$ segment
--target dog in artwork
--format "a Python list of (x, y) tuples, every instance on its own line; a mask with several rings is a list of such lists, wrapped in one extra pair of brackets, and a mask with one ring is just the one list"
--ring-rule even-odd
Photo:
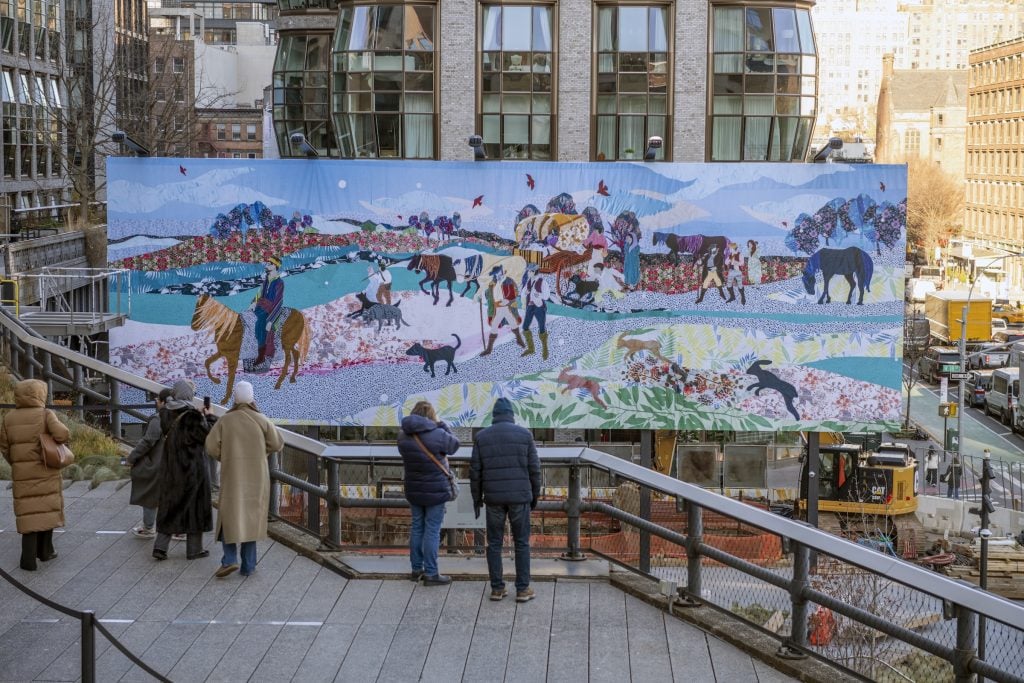
[(661, 353), (660, 341), (654, 340), (626, 339), (628, 332), (624, 332), (618, 336), (616, 344), (616, 349), (627, 349), (625, 360), (631, 360), (639, 353), (645, 351), (649, 354), (667, 363), (671, 363), (670, 359), (664, 357)]
[(596, 403), (603, 408), (607, 408), (607, 406), (600, 397), (601, 389), (597, 380), (570, 374), (568, 366), (560, 372), (557, 382), (567, 384), (560, 392), (564, 394), (571, 390), (582, 389), (588, 391)]
[(798, 391), (792, 384), (783, 380), (773, 373), (764, 368), (773, 361), (767, 360), (757, 360), (747, 369), (746, 373), (757, 377), (757, 382), (748, 386), (748, 390), (754, 390), (755, 396), (765, 389), (771, 389), (777, 391), (782, 397), (787, 409), (797, 421), (801, 419), (794, 403), (798, 396)]
[(363, 319), (368, 325), (377, 322), (377, 332), (379, 333), (384, 325), (389, 322), (394, 322), (396, 330), (400, 329), (401, 325), (412, 326), (404, 320), (399, 306), (400, 300), (397, 304), (391, 305), (378, 303), (365, 310), (362, 314)]
[(419, 356), (424, 363), (423, 370), (430, 373), (431, 377), (435, 377), (435, 364), (439, 361), (445, 361), (447, 365), (445, 373), (446, 376), (452, 372), (458, 372), (454, 362), (456, 350), (461, 346), (461, 340), (458, 335), (453, 333), (452, 335), (457, 341), (455, 346), (446, 345), (435, 349), (427, 349), (420, 342), (415, 343), (406, 351), (406, 355)]
[(346, 317), (350, 319), (363, 317), (366, 312), (379, 304), (376, 302), (370, 301), (368, 297), (362, 292), (358, 292), (356, 297), (360, 304), (361, 308), (350, 313)]

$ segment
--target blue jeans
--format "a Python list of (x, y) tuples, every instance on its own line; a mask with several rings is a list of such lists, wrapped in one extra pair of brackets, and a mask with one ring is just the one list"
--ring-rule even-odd
[(542, 334), (546, 332), (546, 306), (527, 305), (525, 314), (522, 325), (523, 331), (528, 331), (533, 320), (536, 318), (538, 325), (538, 331)]
[(445, 503), (431, 506), (422, 506), (410, 504), (412, 519), (410, 534), (410, 554), (411, 568), (414, 573), (422, 571), (425, 575), (430, 577), (438, 575), (438, 553), (441, 527), (445, 512)]
[[(255, 541), (241, 542), (241, 557), (240, 574), (248, 576), (254, 571), (257, 559), (257, 545)], [(237, 544), (222, 542), (223, 552), (223, 556), (221, 562), (222, 566), (226, 566), (238, 563), (238, 555)]]
[(501, 555), (506, 519), (508, 519), (514, 541), (516, 577), (515, 586), (517, 591), (525, 590), (530, 585), (530, 507), (528, 503), (521, 504), (499, 505), (486, 504), (487, 561), (491, 588), (498, 590), (505, 588)]
[(154, 529), (156, 521), (157, 509), (156, 507), (142, 507), (143, 512), (142, 525), (148, 529)]

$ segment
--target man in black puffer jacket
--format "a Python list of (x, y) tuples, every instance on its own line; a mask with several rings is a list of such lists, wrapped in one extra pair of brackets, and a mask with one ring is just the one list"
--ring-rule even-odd
[(512, 405), (506, 398), (498, 398), (492, 412), (492, 426), (481, 430), (475, 438), (471, 462), (471, 489), (477, 515), (482, 506), (486, 505), (487, 560), (492, 591), (489, 599), (499, 601), (507, 594), (503, 577), (501, 552), (506, 520), (509, 521), (515, 545), (515, 553), (517, 602), (527, 602), (535, 596), (530, 584), (530, 510), (536, 506), (541, 490), (540, 462), (531, 433), (526, 429), (515, 424)]

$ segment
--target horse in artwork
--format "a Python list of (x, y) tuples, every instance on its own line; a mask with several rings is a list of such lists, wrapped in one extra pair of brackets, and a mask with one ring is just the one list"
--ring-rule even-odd
[(857, 247), (852, 246), (844, 249), (821, 248), (809, 258), (802, 277), (807, 294), (814, 296), (816, 288), (816, 274), (820, 271), (823, 277), (823, 292), (818, 300), (819, 304), (831, 302), (829, 291), (829, 282), (833, 275), (843, 275), (849, 284), (849, 291), (846, 304), (851, 304), (854, 288), (859, 290), (858, 306), (863, 304), (865, 290), (870, 291), (870, 285), (873, 273), (873, 262), (868, 253)]
[[(205, 360), (206, 373), (214, 384), (220, 384), (220, 378), (212, 375), (211, 364), (222, 358), (226, 361), (228, 375), (225, 394), (220, 403), (226, 404), (231, 397), (246, 330), (241, 314), (218, 302), (208, 294), (202, 294), (197, 299), (190, 327), (196, 331), (208, 331), (212, 333), (217, 351)], [(300, 366), (305, 360), (310, 346), (309, 329), (303, 313), (296, 309), (288, 309), (280, 332), (280, 341), (284, 356), (284, 362), (274, 388), (279, 390), (291, 366), (290, 383), (294, 383)]]
[[(438, 303), (440, 292), (440, 282), (447, 282), (449, 294), (449, 299), (446, 306), (451, 306), (454, 298), (453, 291), (453, 283), (457, 278), (452, 257), (444, 254), (416, 254), (410, 260), (407, 269), (418, 273), (423, 270), (426, 276), (418, 283), (421, 292), (432, 294), (434, 306)], [(428, 293), (423, 287), (426, 282), (431, 282), (431, 289)]]
[(708, 236), (700, 234), (690, 235), (678, 235), (674, 233), (653, 232), (652, 245), (657, 246), (663, 244), (670, 250), (669, 256), (674, 264), (680, 263), (680, 253), (690, 254), (697, 262), (714, 244), (717, 248), (724, 258), (728, 258), (729, 252), (729, 240), (724, 236)]

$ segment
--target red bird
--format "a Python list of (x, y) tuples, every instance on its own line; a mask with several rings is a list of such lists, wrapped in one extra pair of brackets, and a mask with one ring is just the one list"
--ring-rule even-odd
[(183, 175), (187, 175), (187, 170), (184, 166), (180, 165), (179, 166), (179, 172)]
[(602, 196), (610, 196), (609, 190), (607, 186), (603, 180), (599, 180), (599, 184), (596, 193)]
[(883, 193), (886, 189), (884, 182), (881, 182), (879, 183), (880, 189)]
[(470, 208), (476, 208), (477, 206), (481, 206), (485, 195), (481, 195), (476, 197), (473, 201), (472, 207)]
[(532, 191), (535, 187), (535, 181), (533, 177), (529, 174), (526, 174), (528, 188), (529, 187)]
[(397, 215), (398, 220), (402, 220), (403, 218), (403, 216), (401, 215)]

